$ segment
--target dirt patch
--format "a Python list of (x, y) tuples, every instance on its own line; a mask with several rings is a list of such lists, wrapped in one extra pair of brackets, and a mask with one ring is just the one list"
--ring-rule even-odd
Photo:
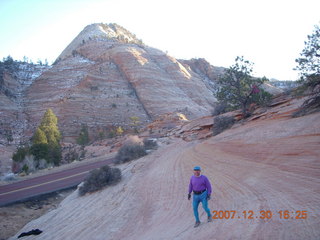
[(8, 239), (10, 237), (14, 235), (25, 225), (32, 220), (33, 220), (58, 207), (61, 201), (75, 190), (75, 187), (70, 189), (64, 190), (48, 194), (43, 195), (39, 197), (33, 198), (27, 201), (6, 206), (0, 208), (0, 240)]

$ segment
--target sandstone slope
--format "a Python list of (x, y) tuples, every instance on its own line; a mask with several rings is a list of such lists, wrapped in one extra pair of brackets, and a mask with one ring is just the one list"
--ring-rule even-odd
[[(44, 230), (40, 236), (33, 236), (25, 239), (179, 239), (286, 239), (290, 240), (311, 239), (320, 239), (320, 207), (320, 131), (319, 126), (320, 112), (299, 118), (290, 118), (292, 111), (302, 104), (303, 99), (298, 100), (290, 99), (260, 113), (245, 123), (236, 125), (221, 134), (203, 141), (198, 140), (187, 142), (177, 138), (167, 139), (160, 149), (143, 158), (121, 166), (123, 173), (123, 179), (119, 184), (95, 193), (79, 197), (77, 191), (65, 199), (57, 209), (27, 224), (13, 239), (22, 232), (37, 228)], [(194, 221), (191, 204), (187, 199), (187, 188), (194, 164), (202, 166), (204, 174), (213, 182), (213, 196), (209, 203), (210, 210), (235, 210), (242, 217), (233, 219), (217, 219), (210, 223), (203, 223), (199, 228), (193, 229)], [(307, 219), (280, 219), (278, 210), (307, 211)], [(257, 214), (262, 210), (270, 210), (273, 214), (272, 219), (244, 219), (241, 213), (251, 210)], [(205, 222), (206, 216), (199, 206), (201, 220)]]
[(179, 61), (159, 50), (146, 46), (132, 34), (123, 28), (115, 24), (94, 24), (87, 26), (61, 54), (53, 67), (36, 80), (28, 90), (26, 110), (30, 126), (24, 135), (30, 135), (46, 109), (51, 107), (60, 120), (59, 126), (64, 134), (65, 140), (71, 139), (78, 135), (82, 124), (87, 124), (90, 130), (96, 133), (101, 129), (111, 126), (121, 126), (125, 128), (130, 128), (132, 124), (130, 117), (139, 117), (141, 126), (162, 114), (172, 112), (182, 112), (192, 119), (209, 114), (214, 107), (215, 99), (201, 77), (190, 69), (186, 69)]

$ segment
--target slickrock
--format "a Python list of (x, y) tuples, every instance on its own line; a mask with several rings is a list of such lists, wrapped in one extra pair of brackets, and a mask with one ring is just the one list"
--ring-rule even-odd
[[(121, 165), (123, 179), (119, 184), (79, 198), (77, 191), (65, 199), (58, 208), (29, 223), (10, 239), (15, 239), (22, 232), (37, 228), (44, 232), (38, 237), (29, 237), (28, 239), (163, 239), (232, 239), (254, 240), (259, 239), (308, 240), (319, 239), (320, 235), (320, 147), (320, 131), (319, 126), (320, 112), (297, 118), (292, 118), (287, 114), (303, 103), (303, 99), (288, 102), (269, 109), (263, 117), (236, 125), (220, 134), (203, 141), (196, 140), (189, 142), (171, 137), (171, 144), (161, 146), (158, 150), (143, 158)], [(191, 201), (187, 201), (187, 191), (190, 177), (193, 173), (192, 168), (199, 164), (203, 169), (202, 173), (212, 181), (213, 193), (209, 205), (211, 211), (236, 211), (235, 218), (214, 219), (212, 223), (206, 223), (206, 215), (199, 205), (201, 224), (199, 228), (193, 228), (194, 220)], [(260, 211), (271, 211), (272, 217), (265, 219), (260, 218)], [(289, 210), (290, 218), (281, 218), (280, 211)], [(303, 220), (302, 210), (307, 212), (306, 218)], [(249, 211), (253, 211), (252, 219), (249, 219)]]

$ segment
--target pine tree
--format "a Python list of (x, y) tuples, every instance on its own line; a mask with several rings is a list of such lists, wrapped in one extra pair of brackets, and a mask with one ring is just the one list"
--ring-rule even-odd
[(35, 160), (45, 159), (49, 162), (53, 162), (55, 165), (59, 165), (61, 158), (61, 148), (60, 144), (61, 134), (59, 130), (57, 125), (58, 123), (58, 119), (51, 109), (48, 109), (45, 113), (40, 124), (35, 133), (33, 137), (33, 144), (30, 149), (31, 153), (35, 156)]
[(312, 34), (308, 36), (308, 41), (305, 41), (305, 46), (300, 55), (301, 57), (295, 60), (298, 64), (298, 66), (294, 69), (300, 71), (301, 78), (300, 81), (306, 85), (311, 87), (314, 88), (318, 85), (320, 84), (320, 25), (316, 25), (314, 30)]
[(53, 146), (54, 145), (59, 145), (59, 142), (61, 138), (61, 134), (58, 128), (57, 123), (58, 125), (58, 120), (56, 116), (51, 109), (48, 109), (45, 113), (39, 127), (45, 134), (47, 139), (48, 144)]
[(48, 143), (47, 138), (44, 132), (38, 127), (33, 137), (33, 144), (46, 144)]
[(27, 172), (30, 170), (26, 161), (28, 155), (32, 154), (34, 157), (35, 165), (33, 166), (38, 167), (40, 163), (40, 160), (46, 160), (47, 163), (52, 163), (55, 165), (59, 165), (62, 157), (61, 154), (61, 148), (60, 143), (61, 135), (57, 125), (58, 120), (54, 113), (49, 108), (44, 115), (41, 122), (39, 126), (36, 130), (32, 138), (32, 144), (30, 148), (28, 147), (19, 148), (16, 153), (13, 154), (13, 159), (15, 163), (19, 163), (24, 171)]

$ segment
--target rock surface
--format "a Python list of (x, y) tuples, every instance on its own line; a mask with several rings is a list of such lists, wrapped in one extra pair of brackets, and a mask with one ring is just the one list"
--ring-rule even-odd
[[(19, 123), (10, 124), (10, 129), (17, 128), (20, 132), (19, 136), (25, 141), (30, 138), (44, 113), (48, 108), (52, 108), (59, 120), (59, 128), (63, 133), (64, 141), (73, 141), (79, 134), (82, 124), (87, 124), (92, 137), (96, 136), (105, 129), (117, 126), (127, 129), (133, 128), (132, 117), (138, 117), (140, 125), (144, 125), (161, 115), (171, 112), (180, 112), (192, 119), (210, 114), (216, 101), (203, 78), (172, 57), (159, 50), (147, 46), (125, 29), (116, 24), (93, 24), (86, 27), (67, 47), (61, 54), (53, 66), (45, 71), (38, 78), (32, 80), (22, 95), (23, 105), (21, 110), (2, 94), (0, 107), (6, 124), (15, 117)], [(17, 141), (21, 141), (17, 134)], [(3, 142), (5, 137), (1, 135)]]
[(32, 64), (25, 62), (16, 62), (11, 59), (0, 63), (0, 145), (5, 145), (9, 143), (18, 144), (20, 141), (24, 130), (27, 126), (25, 107), (26, 93), (27, 90), (32, 84), (37, 77), (50, 68), (49, 66)]
[[(163, 139), (163, 144), (158, 150), (143, 158), (121, 165), (123, 179), (119, 184), (79, 198), (77, 190), (64, 200), (58, 208), (29, 223), (11, 239), (15, 239), (22, 232), (37, 228), (44, 231), (39, 237), (29, 237), (28, 239), (185, 239), (282, 239), (287, 240), (320, 239), (320, 207), (320, 150), (319, 146), (320, 132), (318, 125), (320, 118), (320, 112), (297, 118), (291, 118), (291, 113), (301, 105), (304, 99), (292, 99), (280, 102), (273, 107), (266, 110), (257, 110), (256, 115), (246, 122), (237, 124), (230, 129), (216, 136), (203, 141), (196, 140), (189, 142), (173, 137)], [(213, 193), (209, 205), (211, 211), (238, 211), (235, 219), (214, 219), (212, 223), (202, 223), (199, 228), (193, 229), (194, 220), (191, 202), (187, 200), (187, 191), (192, 169), (196, 165), (201, 165), (204, 174), (212, 181)], [(289, 210), (292, 217), (299, 216), (297, 211), (307, 211), (307, 219), (281, 219), (278, 211)], [(196, 120), (184, 124), (184, 131), (196, 129)], [(271, 219), (260, 219), (260, 211), (272, 211)], [(243, 211), (254, 211), (253, 219), (244, 218)], [(205, 119), (199, 119), (199, 126), (206, 126), (212, 124)], [(199, 208), (201, 221), (205, 222), (206, 216), (200, 205)]]

